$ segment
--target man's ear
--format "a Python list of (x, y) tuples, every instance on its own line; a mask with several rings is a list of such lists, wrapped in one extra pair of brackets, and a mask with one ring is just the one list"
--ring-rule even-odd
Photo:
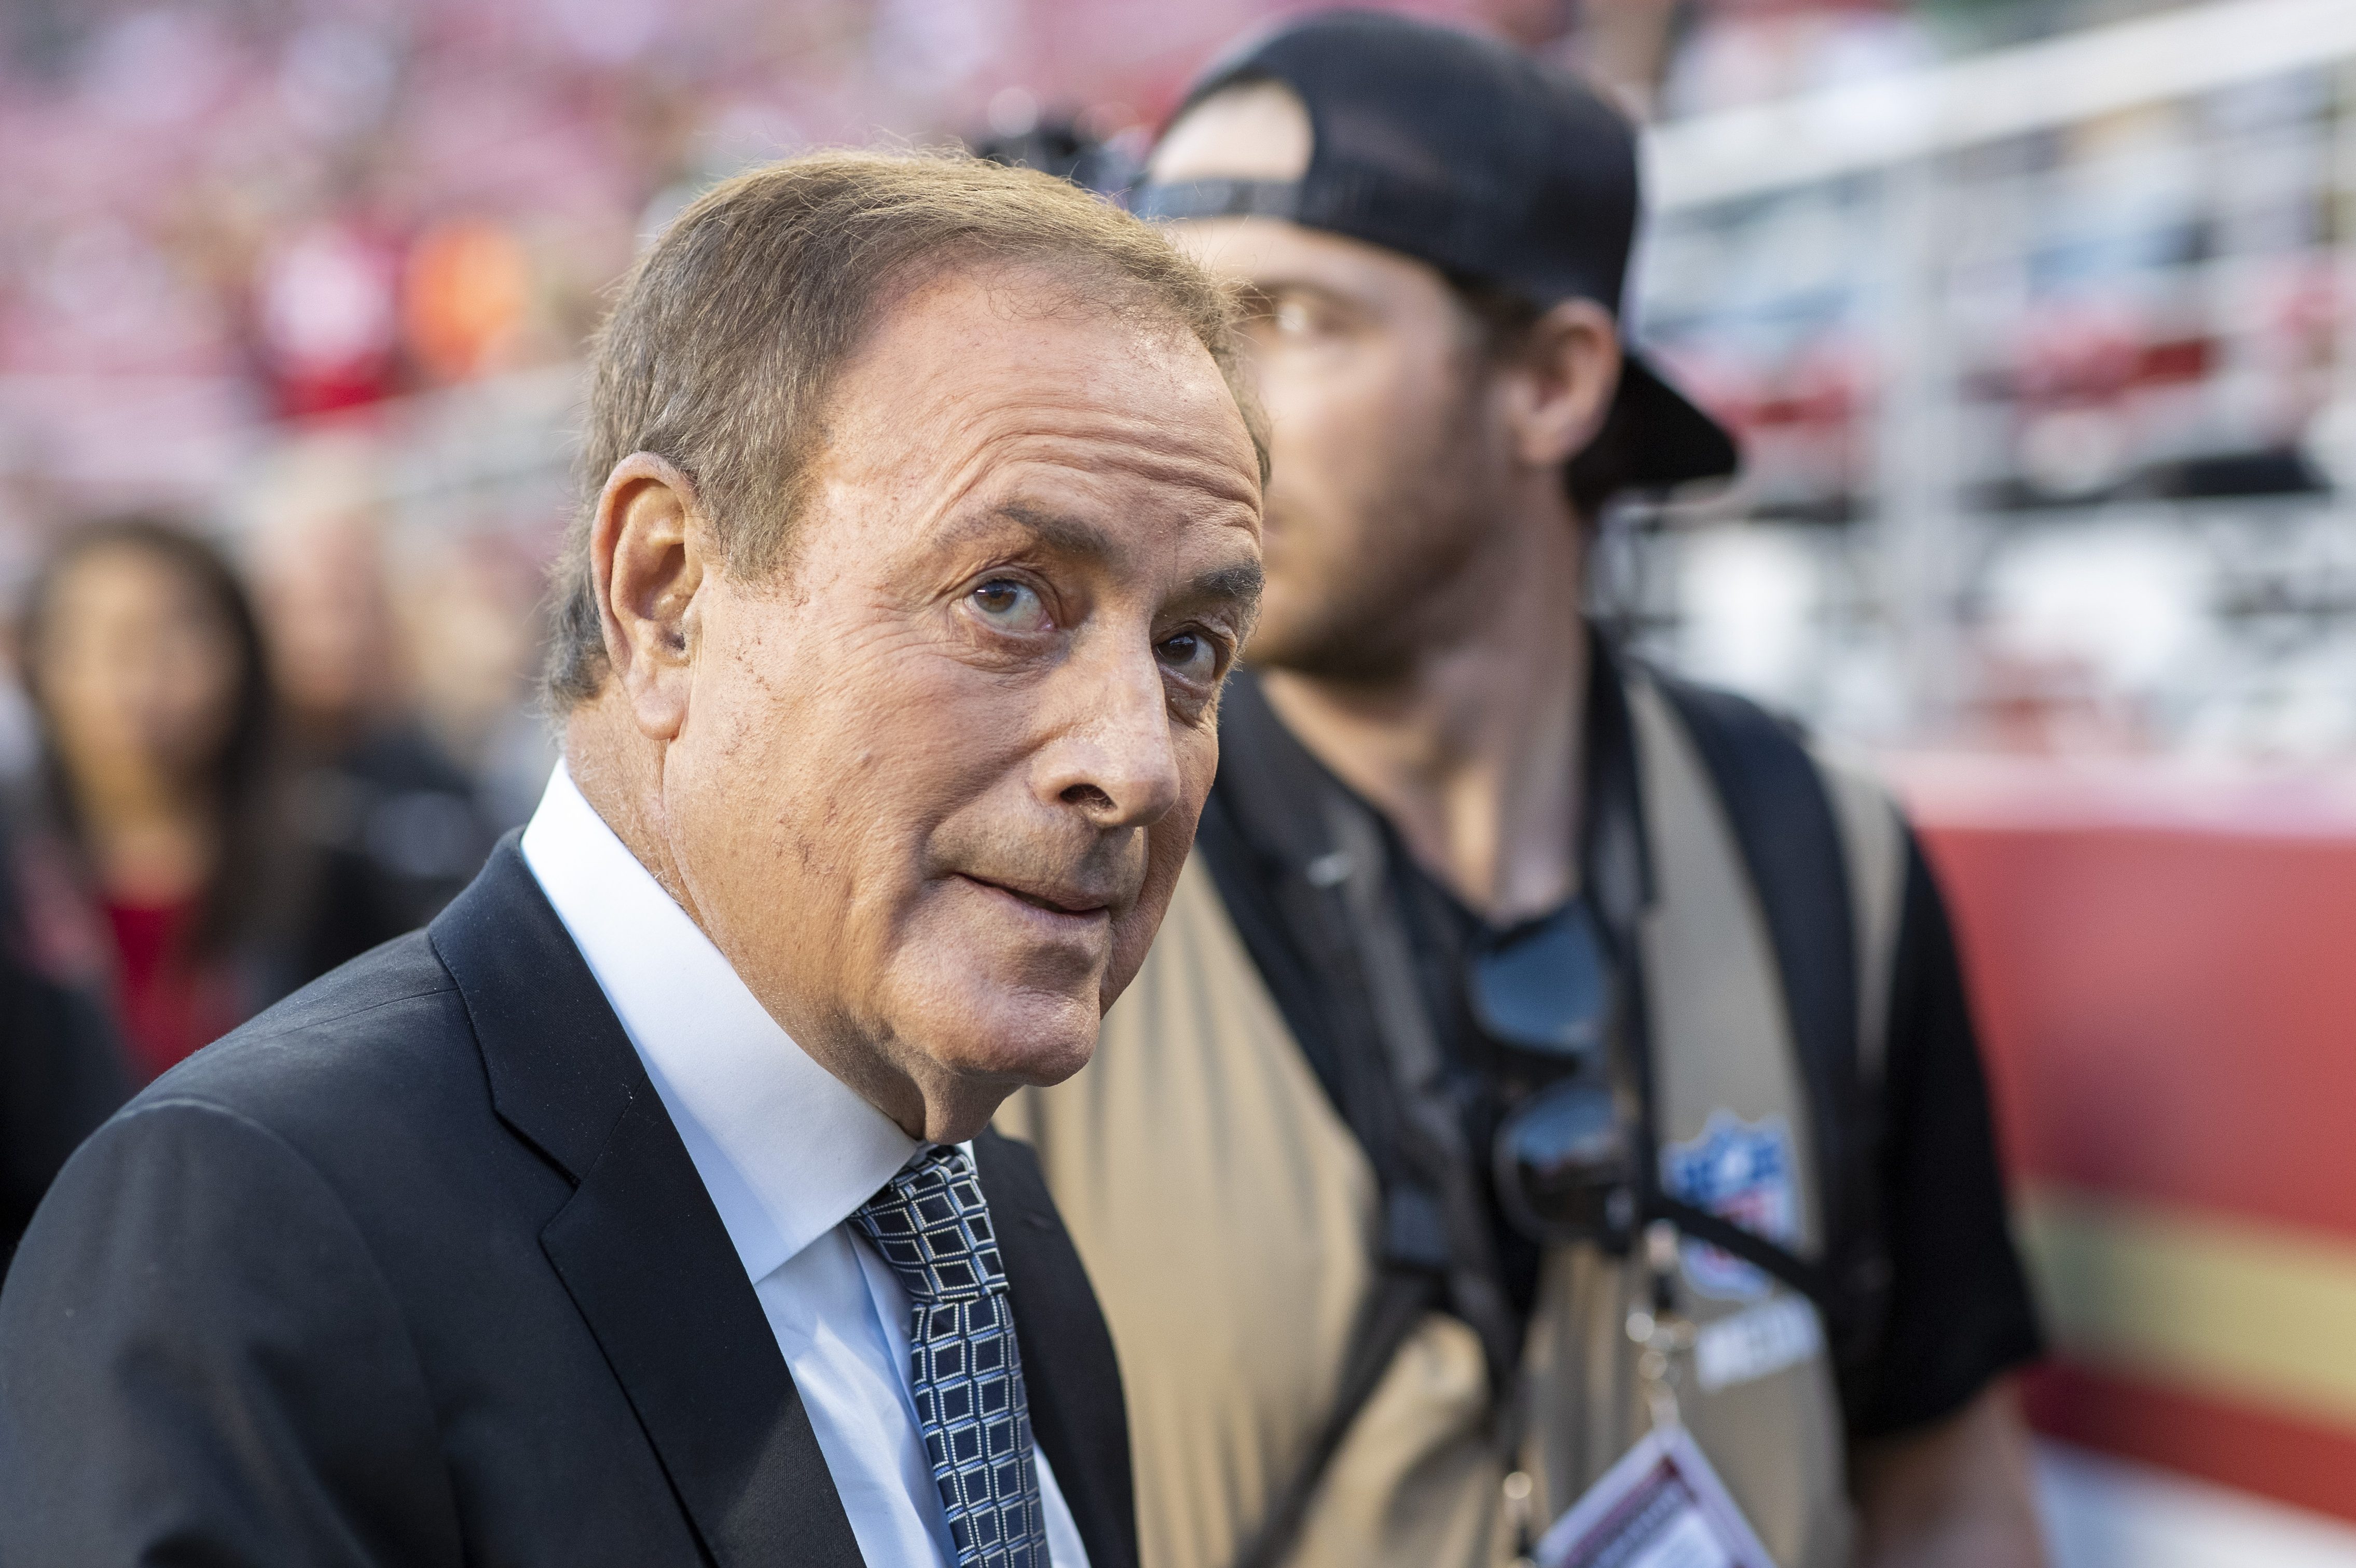
[(1570, 299), (1550, 307), (1528, 328), (1514, 358), (1509, 407), (1517, 458), (1534, 467), (1556, 470), (1587, 447), (1601, 429), (1618, 386), (1622, 357), (1617, 325), (1611, 313), (1594, 300)]
[(701, 511), (693, 483), (684, 472), (659, 456), (642, 451), (625, 458), (612, 469), (600, 496), (590, 538), (590, 567), (614, 682), (643, 733), (660, 741), (676, 738), (685, 720), (700, 618), (696, 613), (700, 592), (718, 573), (718, 542)]

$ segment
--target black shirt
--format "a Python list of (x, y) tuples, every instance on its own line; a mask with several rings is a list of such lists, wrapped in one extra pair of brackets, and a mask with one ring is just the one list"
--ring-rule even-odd
[[(1889, 1021), (1880, 1200), (1893, 1282), (1881, 1349), (1860, 1388), (1847, 1391), (1852, 1440), (1907, 1430), (1954, 1413), (2000, 1374), (2039, 1355), (2040, 1340), (2027, 1284), (2008, 1232), (1984, 1077), (1945, 908), (1929, 868), (1912, 840)], [(1386, 1164), (1379, 1125), (1365, 1113), (1367, 1078), (1382, 1072), (1360, 988), (1298, 912), (1301, 840), (1317, 830), (1295, 802), (1323, 789), (1349, 793), (1279, 722), (1248, 674), (1230, 683), (1222, 708), (1222, 767), (1197, 839), (1240, 934), (1312, 1067), (1381, 1172)], [(1505, 1059), (1476, 1025), (1463, 983), (1468, 951), (1490, 933), (1484, 922), (1419, 865), (1385, 822), (1390, 891), (1415, 951), (1417, 984), (1466, 1120), (1467, 1147), (1483, 1151), (1527, 1064)], [(1505, 1221), (1490, 1201), (1496, 1254), (1515, 1307), (1526, 1314), (1535, 1290), (1540, 1250)], [(1599, 681), (1618, 677), (1599, 659)]]

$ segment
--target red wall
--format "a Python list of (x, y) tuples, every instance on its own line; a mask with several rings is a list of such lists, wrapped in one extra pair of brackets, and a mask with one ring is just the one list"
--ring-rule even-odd
[[(1897, 770), (1954, 911), (2010, 1168), (2021, 1189), (2044, 1184), (2222, 1220), (2290, 1226), (2327, 1243), (2345, 1239), (2356, 1264), (2356, 814), (2346, 781), (2331, 774), (2285, 781), (2116, 768), (1911, 759)], [(2072, 1364), (2066, 1350), (2028, 1386), (2032, 1419), (2051, 1434), (2356, 1520), (2356, 1435), (2185, 1385)]]

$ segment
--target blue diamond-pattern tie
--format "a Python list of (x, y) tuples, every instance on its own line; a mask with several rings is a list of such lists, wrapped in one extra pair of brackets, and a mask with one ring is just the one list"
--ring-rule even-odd
[(924, 1151), (853, 1214), (852, 1218), (905, 1286), (911, 1301), (912, 1390), (920, 1427), (956, 1550), (958, 1568), (1050, 1568), (1030, 1420), (1006, 1280), (990, 1214), (970, 1157), (959, 1147), (942, 1146)]

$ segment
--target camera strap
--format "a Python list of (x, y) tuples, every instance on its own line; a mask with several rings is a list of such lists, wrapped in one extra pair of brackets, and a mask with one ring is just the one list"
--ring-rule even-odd
[[(1254, 684), (1231, 683), (1225, 723), (1252, 760), (1222, 776), (1257, 820), (1287, 822), (1295, 855), (1313, 844), (1288, 888), (1291, 929), (1325, 962), (1333, 997), (1359, 1000), (1354, 1021), (1379, 1052), (1340, 1047), (1343, 1057), (1379, 1056), (1390, 1137), (1367, 1143), (1383, 1186), (1385, 1224), (1379, 1281), (1360, 1319), (1335, 1401), (1308, 1455), (1237, 1561), (1238, 1568), (1276, 1568), (1296, 1538), (1323, 1474), (1424, 1312), (1445, 1307), (1481, 1337), (1492, 1390), (1491, 1440), (1507, 1477), (1509, 1507), (1528, 1495), (1520, 1471), (1522, 1325), (1505, 1289), (1481, 1175), (1486, 1161), (1469, 1145), (1464, 1107), (1451, 1084), (1418, 978), (1417, 955), (1400, 910), (1385, 828), (1374, 810), (1303, 754), (1281, 729)], [(1597, 638), (1587, 704), (1581, 861), (1629, 1011), (1623, 1015), (1636, 1076), (1640, 1201), (1653, 1188), (1654, 1141), (1641, 993), (1625, 980), (1636, 969), (1635, 924), (1650, 897), (1630, 720), (1617, 667)], [(1206, 813), (1216, 876), (1221, 829)], [(1264, 764), (1293, 757), (1294, 767)]]
[(1805, 1296), (1831, 1321), (1832, 1289), (1822, 1270), (1806, 1259), (1665, 1189), (1660, 1180), (1658, 1115), (1652, 1031), (1641, 946), (1643, 920), (1653, 896), (1632, 720), (1619, 663), (1599, 638), (1595, 653), (1601, 678), (1591, 684), (1583, 864), (1586, 891), (1605, 935), (1622, 1009), (1618, 1065), (1638, 1109), (1633, 1130), (1635, 1232), (1665, 1221), (1692, 1240), (1720, 1248), (1767, 1273)]
[[(1302, 1461), (1237, 1559), (1238, 1568), (1276, 1568), (1291, 1548), (1326, 1469), (1405, 1343), (1428, 1311), (1449, 1310), (1479, 1335), (1496, 1396), (1492, 1430), (1511, 1479), (1519, 1444), (1518, 1373), (1522, 1332), (1497, 1261), (1477, 1151), (1419, 984), (1417, 952), (1398, 901), (1385, 827), (1373, 810), (1306, 754), (1247, 674), (1229, 683), (1223, 706), (1224, 767), (1196, 841), (1243, 937), (1265, 973), (1274, 961), (1303, 967), (1322, 1017), (1288, 1006), (1288, 1020), (1376, 1170), (1382, 1194), (1379, 1275), (1355, 1330), (1333, 1404)], [(1617, 1065), (1637, 1111), (1632, 1139), (1637, 1231), (1660, 1221), (1760, 1268), (1812, 1301), (1837, 1339), (1851, 1320), (1833, 1272), (1662, 1189), (1641, 938), (1652, 890), (1626, 668), (1601, 636), (1593, 649), (1582, 764), (1581, 869), (1623, 1002)], [(1775, 737), (1808, 773), (1796, 779), (1783, 756), (1772, 785), (1809, 791), (1795, 807), (1762, 812), (1755, 758), (1773, 720), (1740, 699), (1731, 718), (1646, 671), (1690, 731), (1734, 822), (1791, 993), (1795, 965), (1814, 974), (1826, 965), (1794, 928), (1809, 917), (1784, 890), (1796, 881), (1845, 897), (1836, 828), (1801, 832), (1780, 859), (1760, 841), (1826, 797), (1804, 749), (1779, 730)], [(1821, 1129), (1835, 1108), (1821, 1091), (1826, 1020), (1794, 1017)], [(1807, 979), (1804, 994), (1822, 1001), (1829, 987)], [(1847, 1055), (1855, 1056), (1853, 1012)]]
[[(1475, 1154), (1417, 981), (1415, 953), (1398, 910), (1383, 829), (1366, 806), (1344, 791), (1330, 788), (1322, 801), (1331, 848), (1306, 867), (1306, 879), (1322, 896), (1323, 922), (1346, 951), (1389, 1077), (1397, 1166), (1384, 1185), (1382, 1253), (1378, 1282), (1355, 1329), (1335, 1400), (1310, 1451), (1238, 1561), (1239, 1568), (1274, 1568), (1290, 1548), (1325, 1470), (1403, 1346), (1428, 1312), (1443, 1307), (1468, 1324), (1480, 1339), (1493, 1389), (1510, 1390), (1515, 1382), (1523, 1332), (1499, 1266)], [(1517, 1403), (1500, 1399), (1492, 1415), (1496, 1446), (1508, 1456), (1518, 1445)]]
[[(1417, 954), (1398, 906), (1386, 831), (1375, 813), (1310, 758), (1272, 713), (1248, 675), (1230, 682), (1223, 702), (1223, 750), (1230, 761), (1198, 829), (1197, 844), (1246, 942), (1266, 971), (1271, 964), (1301, 965), (1316, 975), (1314, 1017), (1288, 1010), (1288, 1019), (1376, 1172), (1381, 1196), (1378, 1277), (1354, 1330), (1333, 1401), (1306, 1454), (1237, 1557), (1237, 1568), (1275, 1568), (1290, 1551), (1325, 1471), (1408, 1339), (1430, 1311), (1447, 1310), (1474, 1328), (1494, 1388), (1513, 1386), (1523, 1335), (1497, 1261), (1479, 1159), (1469, 1143), (1465, 1116), (1417, 980)], [(1499, 1431), (1501, 1449), (1516, 1445), (1517, 1434)], [(1501, 1401), (1498, 1425), (1510, 1425), (1509, 1405)]]
[[(1692, 742), (1725, 812), (1766, 923), (1808, 1106), (1824, 1211), (1822, 1261), (1813, 1263), (1682, 1202), (1664, 1201), (1659, 1213), (1693, 1236), (1758, 1266), (1810, 1299), (1823, 1317), (1844, 1402), (1854, 1412), (1866, 1400), (1889, 1317), (1891, 1274), (1879, 1175), (1887, 1132), (1878, 1069), (1887, 1017), (1868, 1017), (1859, 964), (1892, 961), (1882, 942), (1858, 939), (1877, 930), (1874, 914), (1851, 891), (1849, 848), (1826, 777), (1793, 726), (1743, 698), (1646, 670), (1643, 673)], [(1887, 1013), (1887, 992), (1876, 987), (1879, 1010)]]

